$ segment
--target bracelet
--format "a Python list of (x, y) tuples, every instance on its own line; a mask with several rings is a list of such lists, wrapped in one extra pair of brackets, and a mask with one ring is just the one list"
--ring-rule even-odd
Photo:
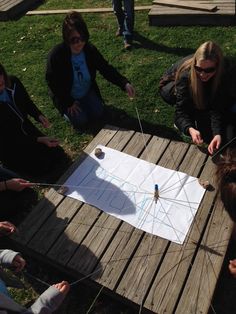
[(5, 188), (5, 190), (8, 190), (8, 188), (6, 180), (4, 180)]

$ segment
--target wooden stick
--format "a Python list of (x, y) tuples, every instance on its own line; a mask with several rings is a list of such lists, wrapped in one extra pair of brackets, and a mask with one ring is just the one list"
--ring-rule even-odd
[[(55, 10), (41, 10), (29, 11), (25, 14), (28, 15), (42, 15), (59, 14), (66, 14), (72, 11), (74, 11), (82, 13), (106, 13), (113, 12), (113, 9), (111, 8), (88, 8), (86, 9), (73, 9)], [(135, 6), (135, 11), (148, 10), (152, 9), (151, 8), (151, 6), (137, 6), (136, 8)]]
[(180, 1), (174, 0), (154, 0), (153, 3), (154, 4), (155, 4), (172, 7), (176, 7), (193, 10), (204, 11), (213, 12), (217, 10), (217, 6), (216, 5), (206, 4), (201, 3), (198, 1), (184, 1), (178, 0)]

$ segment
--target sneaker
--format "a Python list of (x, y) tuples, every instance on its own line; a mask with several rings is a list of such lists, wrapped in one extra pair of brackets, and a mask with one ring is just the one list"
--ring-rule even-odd
[(119, 29), (118, 29), (115, 34), (116, 37), (122, 36), (123, 34), (123, 32)]
[(126, 50), (130, 50), (132, 47), (132, 45), (130, 43), (126, 42), (124, 43), (124, 47)]

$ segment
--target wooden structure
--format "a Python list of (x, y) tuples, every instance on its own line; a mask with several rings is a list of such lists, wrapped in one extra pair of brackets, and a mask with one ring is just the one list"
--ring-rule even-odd
[[(41, 15), (62, 14), (66, 14), (73, 10), (74, 11), (82, 13), (111, 13), (113, 12), (113, 8), (109, 7), (111, 8), (98, 8), (74, 9), (64, 9), (46, 10), (37, 10), (29, 11), (25, 14), (28, 15)], [(150, 4), (149, 6), (135, 6), (135, 11), (137, 11), (150, 10), (151, 8)]]
[(26, 12), (35, 5), (38, 1), (39, 0), (0, 0), (0, 21), (4, 21), (8, 20), (13, 19)]
[[(233, 224), (227, 214), (218, 198), (216, 188), (210, 191), (206, 191), (188, 235), (183, 245), (179, 245), (159, 237), (151, 235), (135, 228), (128, 224), (103, 212), (96, 208), (57, 193), (55, 189), (50, 189), (44, 198), (19, 226), (19, 233), (12, 239), (19, 249), (27, 250), (39, 258), (78, 278), (85, 277), (88, 282), (104, 288), (104, 292), (117, 297), (139, 308), (140, 304), (149, 313), (207, 313), (209, 308), (231, 234)], [(104, 145), (170, 169), (177, 169), (190, 175), (210, 180), (213, 185), (214, 165), (211, 160), (195, 146), (128, 130), (122, 130), (113, 126), (106, 126), (91, 142), (84, 151), (84, 155), (72, 166), (61, 180), (61, 184), (65, 179), (78, 165), (84, 157), (95, 149), (98, 144)]]
[(152, 7), (149, 13), (149, 21), (150, 25), (155, 26), (183, 25), (231, 25), (235, 24), (235, 0), (197, 0), (193, 1), (185, 0), (154, 0)]

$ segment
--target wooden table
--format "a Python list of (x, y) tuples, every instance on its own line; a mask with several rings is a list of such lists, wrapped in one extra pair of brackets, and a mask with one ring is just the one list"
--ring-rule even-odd
[[(151, 235), (135, 228), (130, 225), (107, 214), (96, 208), (57, 193), (54, 189), (50, 189), (45, 197), (21, 224), (18, 235), (13, 238), (17, 244), (46, 261), (78, 278), (87, 276), (86, 280), (98, 286), (104, 286), (104, 291), (133, 305), (138, 309), (140, 305), (149, 312), (160, 313), (207, 313), (210, 305), (232, 230), (232, 223), (218, 198), (216, 190), (206, 192), (198, 210), (190, 231), (183, 245), (179, 245), (156, 236)], [(101, 144), (170, 169), (177, 169), (190, 175), (210, 180), (213, 185), (214, 165), (209, 157), (199, 150), (196, 146), (181, 142), (177, 142), (162, 138), (129, 130), (122, 130), (113, 126), (106, 126), (92, 141), (84, 151), (84, 157), (92, 151), (97, 145)], [(83, 155), (62, 178), (61, 183), (75, 169), (83, 157)]]

